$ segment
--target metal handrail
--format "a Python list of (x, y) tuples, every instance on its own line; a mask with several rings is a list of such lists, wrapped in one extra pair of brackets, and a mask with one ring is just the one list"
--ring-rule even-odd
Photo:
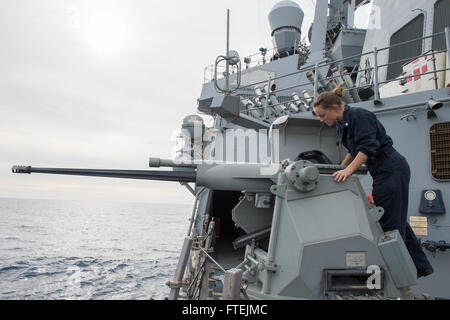
[[(264, 64), (268, 61), (270, 62), (273, 57), (275, 57), (276, 53), (277, 47), (274, 47), (270, 49), (267, 49), (266, 54), (262, 57), (254, 61), (252, 61), (248, 64), (243, 61), (243, 59), (247, 58), (251, 58), (255, 56), (259, 56), (263, 54), (260, 53), (255, 53), (240, 59), (241, 63), (247, 65), (245, 66), (249, 65), (249, 69), (250, 68)], [(214, 64), (208, 66), (204, 68), (204, 83), (213, 80), (214, 68)], [(206, 75), (207, 71), (208, 72), (210, 73), (210, 77), (208, 79)], [(222, 69), (225, 70), (225, 68)]]
[(443, 31), (427, 36), (426, 36), (419, 38), (409, 40), (396, 44), (390, 45), (390, 46), (379, 49), (377, 50), (382, 51), (383, 51), (388, 49), (403, 45), (416, 41), (423, 40), (434, 37), (440, 35), (445, 34), (445, 31)]
[[(399, 81), (404, 79), (408, 79), (414, 77), (443, 72), (450, 71), (450, 67), (448, 68), (435, 70), (414, 75), (410, 75), (393, 79), (378, 82), (378, 84), (383, 84), (388, 83), (394, 81)], [(298, 84), (294, 86), (277, 90), (271, 93), (274, 93), (291, 89), (304, 86), (311, 85), (309, 81), (308, 83)], [(357, 89), (368, 88), (374, 86), (371, 84), (360, 86), (355, 86), (348, 89), (344, 88), (344, 92), (349, 91), (352, 89)], [(288, 103), (299, 101), (294, 99), (290, 99), (292, 100), (285, 101), (281, 103), (275, 104), (270, 104), (269, 107), (273, 107), (283, 105), (290, 104)], [(267, 108), (264, 106), (257, 107), (249, 108), (241, 112), (245, 113), (254, 110), (262, 109)], [(304, 98), (299, 97), (300, 101), (306, 102), (309, 100)], [(253, 97), (263, 97), (267, 94), (263, 94), (261, 95), (256, 95)], [(324, 79), (333, 79), (341, 76), (337, 76), (335, 77), (328, 77)], [(364, 70), (375, 69), (373, 68), (369, 68)]]
[[(447, 38), (450, 38), (450, 30), (447, 26), (446, 31), (406, 41), (379, 49), (375, 48), (371, 51), (360, 54), (347, 57), (330, 62), (324, 61), (300, 69), (294, 72), (276, 77), (270, 80), (273, 81), (292, 76), (309, 71), (315, 70), (315, 80), (313, 83), (309, 82), (297, 84), (293, 86), (285, 88), (277, 88), (277, 90), (271, 91), (270, 94), (302, 87), (313, 85), (314, 93), (314, 100), (318, 92), (318, 85), (319, 87), (318, 74), (319, 68), (335, 65), (340, 62), (359, 57), (368, 55), (372, 55), (374, 59), (374, 66), (349, 72), (349, 75), (357, 74), (369, 71), (374, 74), (372, 82), (361, 86), (353, 86), (350, 88), (344, 88), (345, 91), (370, 87), (374, 89), (374, 100), (379, 100), (379, 90), (380, 85), (395, 81), (431, 74), (436, 74), (442, 72), (449, 71), (450, 68), (440, 69), (392, 79), (387, 79), (379, 82), (378, 75), (380, 68), (385, 68), (391, 65), (406, 61), (412, 61), (419, 58), (432, 55), (432, 56), (449, 51), (449, 39), (447, 41), (447, 49), (426, 52), (419, 55), (378, 65), (378, 56), (379, 52), (392, 48), (401, 46), (409, 43), (434, 37), (445, 34)], [(243, 89), (251, 88), (261, 84), (266, 84), (268, 81), (258, 81), (239, 88)], [(299, 100), (292, 99), (278, 104), (269, 104), (268, 107), (273, 107), (281, 105), (285, 105)], [(266, 106), (257, 106), (257, 107), (246, 109), (241, 112), (248, 112), (254, 110), (266, 108)], [(332, 79), (341, 78), (341, 75), (325, 77), (320, 81), (327, 81)], [(256, 95), (253, 97), (267, 96), (268, 92), (261, 95)], [(304, 102), (310, 101), (309, 99), (299, 98)]]
[[(327, 63), (321, 62), (319, 64), (321, 67), (329, 65), (333, 65), (346, 60), (360, 57), (360, 58), (366, 55), (374, 54), (375, 50), (378, 55), (378, 52), (386, 50), (395, 47), (401, 46), (412, 42), (426, 39), (434, 37), (445, 34), (445, 31), (430, 35), (410, 40), (405, 41), (397, 44), (392, 45), (379, 49), (375, 48), (374, 51), (370, 51), (360, 54), (355, 55), (332, 61)], [(272, 81), (304, 72), (311, 69), (312, 71), (314, 68), (314, 66), (310, 66), (308, 67), (299, 69), (295, 72), (277, 77), (273, 78)], [(262, 81), (260, 82), (256, 82), (248, 85), (243, 88), (249, 87), (264, 83), (267, 81)], [(387, 64), (387, 65), (395, 63), (398, 63), (398, 61), (392, 62)], [(443, 50), (438, 53), (442, 52), (448, 50)], [(359, 69), (356, 73), (361, 72)], [(270, 50), (277, 50), (274, 48)], [(409, 59), (405, 59), (406, 62)], [(212, 67), (210, 66), (204, 69)], [(256, 55), (258, 54), (253, 54)], [(421, 56), (416, 56), (419, 57)], [(403, 60), (398, 60), (401, 61)]]
[(394, 61), (384, 64), (377, 66), (380, 68), (388, 66), (392, 64), (395, 64), (406, 61), (413, 61), (416, 59), (427, 56), (441, 54), (439, 53), (447, 52), (447, 50), (437, 50), (430, 53), (428, 50), (428, 52), (418, 56), (415, 56), (407, 58)]
[(450, 71), (450, 68), (444, 68), (446, 69), (441, 69), (425, 72), (420, 73), (412, 75), (408, 75), (403, 77), (399, 77), (394, 79), (384, 80), (386, 81), (380, 81), (379, 84), (389, 83), (390, 82), (399, 80), (408, 79), (416, 77), (418, 77), (429, 74), (433, 74), (448, 71)]
[[(313, 66), (304, 68), (299, 70), (301, 71), (298, 71), (280, 76), (274, 78), (272, 81), (277, 80), (294, 75), (298, 74), (298, 73), (307, 71), (308, 70), (314, 70), (315, 67)], [(244, 86), (240, 87), (243, 88), (247, 88), (252, 87), (259, 84), (267, 83), (267, 81), (260, 81)]]

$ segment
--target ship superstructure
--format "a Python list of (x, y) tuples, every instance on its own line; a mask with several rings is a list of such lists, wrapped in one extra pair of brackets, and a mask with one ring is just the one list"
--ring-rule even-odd
[[(198, 111), (215, 117), (214, 130), (219, 131), (220, 138), (205, 143), (204, 159), (266, 163), (302, 159), (324, 164), (339, 164), (346, 152), (337, 143), (334, 131), (320, 125), (312, 113), (312, 103), (317, 95), (341, 85), (346, 88), (344, 99), (348, 105), (366, 108), (376, 114), (394, 140), (395, 146), (409, 161), (413, 175), (411, 184), (408, 221), (423, 244), (436, 271), (432, 277), (418, 281), (413, 287), (415, 292), (423, 292), (442, 297), (450, 297), (449, 284), (441, 282), (450, 263), (447, 251), (449, 218), (444, 213), (449, 194), (448, 143), (449, 114), (448, 110), (450, 74), (448, 69), (449, 1), (373, 1), (367, 30), (353, 28), (355, 10), (369, 1), (317, 1), (314, 22), (309, 32), (310, 46), (300, 42), (303, 12), (297, 2), (280, 1), (269, 14), (274, 49), (268, 50), (261, 48), (259, 53), (241, 59), (241, 71), (233, 64), (228, 75), (218, 64), (205, 68), (205, 80), (199, 100)], [(352, 264), (347, 260), (367, 250), (342, 245), (340, 257), (334, 256), (323, 265), (318, 262), (335, 251), (322, 233), (332, 236), (326, 225), (316, 226), (311, 240), (303, 239), (315, 222), (305, 223), (309, 217), (290, 217), (289, 225), (300, 225), (289, 230), (280, 227), (278, 240), (273, 239), (275, 201), (273, 193), (260, 193), (199, 189), (192, 235), (208, 237), (207, 221), (214, 221), (214, 242), (210, 247), (210, 261), (200, 252), (196, 254), (203, 263), (203, 282), (186, 293), (187, 298), (217, 299), (224, 280), (223, 272), (211, 259), (222, 265), (223, 269), (241, 267), (250, 293), (257, 298), (324, 298), (336, 295), (329, 280), (343, 281), (342, 293), (352, 292), (345, 284), (345, 272)], [(330, 208), (323, 213), (330, 227), (347, 223), (338, 209)], [(282, 269), (287, 257), (268, 257), (271, 241), (276, 250), (300, 260), (290, 268)], [(270, 140), (270, 128), (280, 128), (277, 155), (261, 141)], [(370, 196), (372, 180), (368, 174), (358, 176), (364, 193)], [(278, 294), (267, 283), (272, 272), (275, 279), (286, 276)], [(317, 250), (316, 254), (306, 252), (310, 243), (320, 240), (331, 252)], [(218, 88), (225, 88), (227, 80), (233, 91), (230, 95), (240, 99), (219, 99)], [(236, 140), (236, 148), (245, 150), (230, 157), (231, 138)], [(257, 143), (250, 148), (244, 140), (252, 140), (253, 132), (257, 132)], [(303, 273), (302, 262), (317, 270)], [(279, 244), (284, 237), (289, 238), (293, 233), (298, 236)], [(305, 284), (311, 277), (315, 277), (314, 286)], [(301, 210), (284, 208), (293, 215)], [(210, 279), (209, 291), (199, 289), (207, 287), (206, 278)], [(331, 203), (349, 203), (343, 198)], [(276, 267), (270, 266), (271, 260), (280, 262)], [(191, 270), (197, 270), (199, 264), (191, 264)], [(368, 256), (361, 254), (366, 260), (364, 266), (368, 266)], [(346, 236), (335, 233), (334, 239)], [(357, 243), (362, 246), (364, 241), (353, 239)], [(238, 245), (241, 249), (233, 249), (233, 243)], [(359, 228), (353, 233), (363, 233)], [(303, 245), (303, 252), (296, 251)], [(316, 215), (312, 219), (323, 219)]]

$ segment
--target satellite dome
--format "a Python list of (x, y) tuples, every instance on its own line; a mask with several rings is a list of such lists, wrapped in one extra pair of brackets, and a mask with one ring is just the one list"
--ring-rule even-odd
[(277, 49), (278, 53), (281, 54), (294, 48), (300, 41), (302, 23), (304, 17), (304, 13), (300, 7), (296, 2), (288, 0), (283, 0), (274, 5), (268, 16), (271, 29), (271, 34), (274, 45)]
[(300, 33), (301, 30), (304, 14), (301, 8), (296, 2), (288, 0), (277, 2), (272, 9), (269, 14), (269, 21), (273, 35), (274, 31), (283, 27), (291, 27), (296, 28)]

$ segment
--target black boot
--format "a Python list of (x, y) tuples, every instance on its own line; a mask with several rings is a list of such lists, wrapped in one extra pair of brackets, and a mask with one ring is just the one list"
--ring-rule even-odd
[(424, 277), (425, 277), (433, 273), (434, 271), (434, 270), (430, 265), (430, 267), (422, 271), (423, 270), (417, 270), (417, 278)]

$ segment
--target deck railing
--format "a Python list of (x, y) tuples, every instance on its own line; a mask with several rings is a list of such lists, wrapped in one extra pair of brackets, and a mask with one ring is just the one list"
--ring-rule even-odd
[[(376, 47), (371, 51), (360, 54), (347, 57), (329, 62), (321, 62), (301, 68), (291, 73), (272, 78), (271, 82), (284, 78), (293, 76), (300, 73), (310, 72), (314, 71), (314, 80), (312, 84), (311, 81), (300, 83), (290, 87), (278, 88), (270, 93), (273, 94), (284, 92), (291, 90), (298, 90), (304, 88), (311, 88), (313, 85), (314, 101), (319, 92), (320, 81), (326, 81), (335, 80), (342, 77), (342, 74), (324, 77), (319, 80), (319, 70), (325, 67), (337, 66), (341, 62), (351, 59), (360, 58), (367, 56), (372, 58), (373, 66), (369, 66), (364, 68), (359, 68), (348, 73), (349, 76), (360, 74), (358, 79), (366, 79), (366, 83), (355, 85), (349, 88), (344, 88), (345, 91), (371, 88), (373, 91), (373, 100), (379, 101), (380, 97), (379, 88), (383, 85), (393, 81), (398, 81), (407, 80), (412, 77), (416, 77), (449, 71), (450, 68), (445, 68), (424, 72), (420, 69), (420, 73), (380, 81), (380, 70), (389, 66), (403, 62), (413, 61), (419, 58), (431, 55), (436, 55), (447, 51), (447, 65), (450, 60), (449, 48), (450, 44), (450, 28), (446, 26), (445, 31), (395, 44), (380, 49)], [(391, 48), (404, 46), (412, 42), (421, 41), (443, 35), (445, 35), (446, 41), (446, 49), (429, 52), (382, 64), (379, 63), (379, 57), (380, 53), (387, 51), (388, 53)], [(256, 86), (267, 84), (268, 80), (253, 83), (241, 86), (239, 90), (248, 91), (252, 90)], [(265, 59), (259, 59), (254, 62), (257, 66), (267, 62), (275, 56), (276, 49), (274, 47), (270, 56), (266, 54)], [(265, 108), (265, 105), (245, 110), (248, 111)], [(277, 104), (282, 105), (296, 101), (293, 99)], [(206, 74), (208, 67), (205, 71), (205, 81), (207, 81)], [(299, 98), (306, 103), (307, 99)], [(261, 97), (254, 94), (255, 98)], [(261, 96), (267, 96), (267, 92)], [(273, 107), (278, 105), (269, 105)]]

